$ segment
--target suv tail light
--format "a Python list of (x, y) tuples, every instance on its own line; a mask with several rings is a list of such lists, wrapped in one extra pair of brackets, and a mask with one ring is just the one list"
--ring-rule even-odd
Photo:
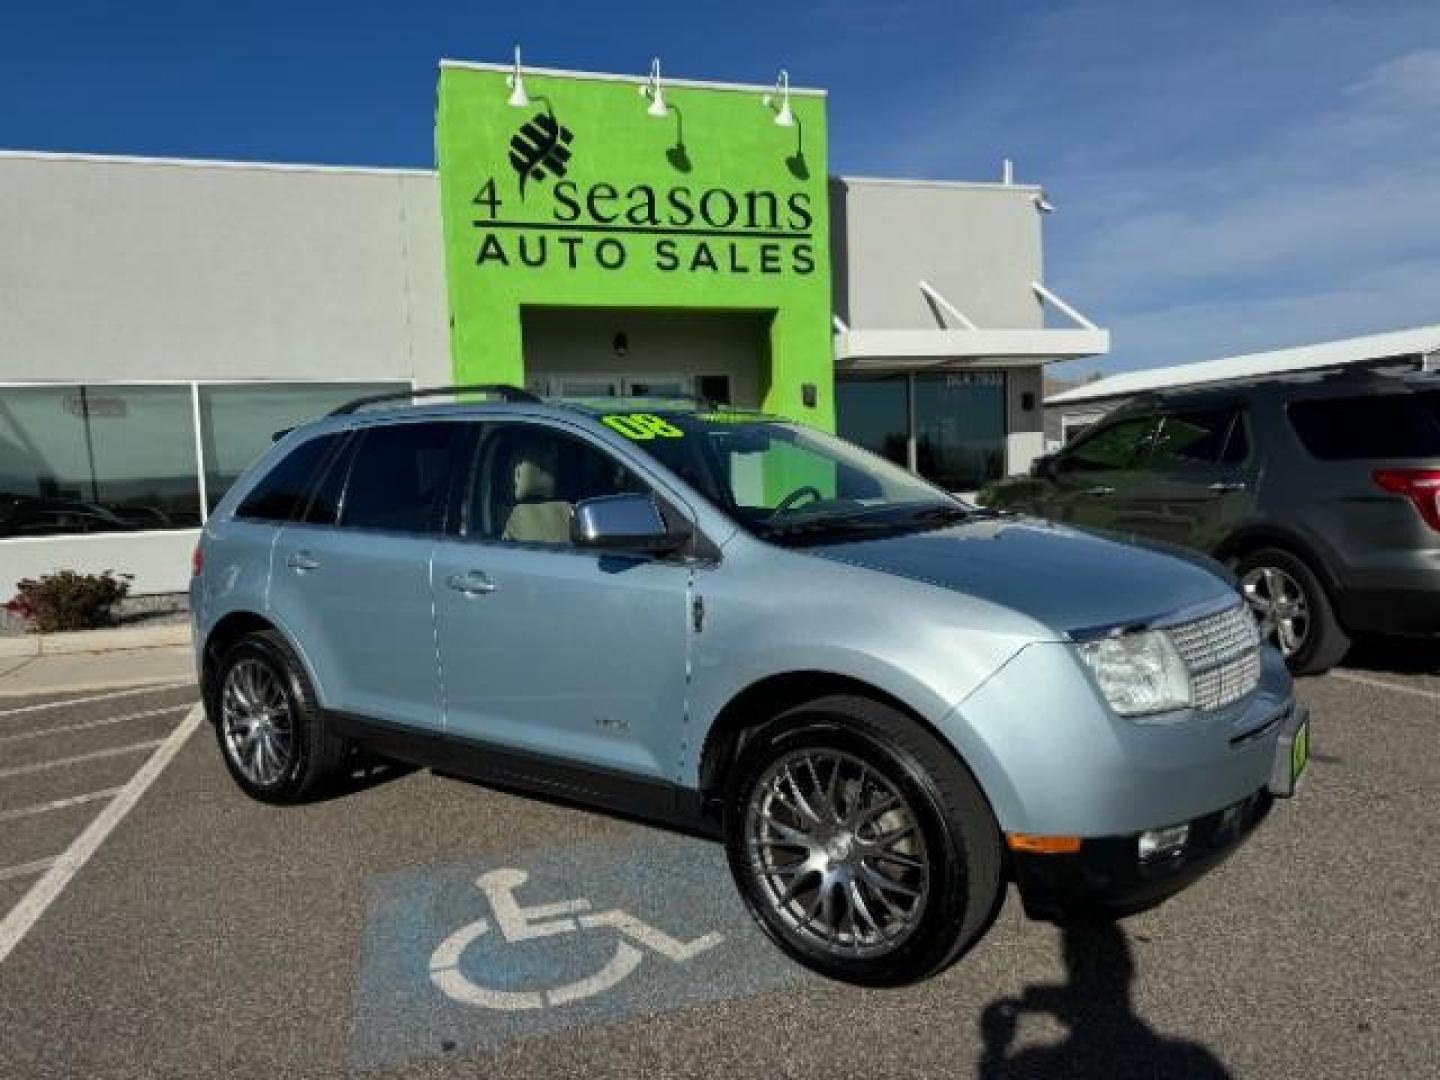
[(1372, 474), (1374, 482), (1381, 488), (1389, 492), (1405, 496), (1413, 503), (1426, 523), (1433, 529), (1440, 531), (1440, 469), (1405, 468), (1377, 469)]
[(202, 544), (198, 541), (192, 553), (191, 563), (192, 577), (198, 577), (202, 574), (204, 566), (204, 556)]

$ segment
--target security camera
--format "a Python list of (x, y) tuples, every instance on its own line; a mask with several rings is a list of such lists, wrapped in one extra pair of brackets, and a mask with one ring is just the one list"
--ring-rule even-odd
[(1044, 198), (1041, 194), (1037, 193), (1032, 196), (1032, 200), (1039, 211), (1048, 214), (1054, 212), (1055, 207)]

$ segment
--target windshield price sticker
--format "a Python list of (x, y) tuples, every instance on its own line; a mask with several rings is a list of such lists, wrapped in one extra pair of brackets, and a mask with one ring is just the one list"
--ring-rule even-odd
[(668, 438), (680, 438), (684, 436), (683, 430), (673, 425), (656, 415), (644, 413), (606, 415), (602, 419), (603, 423), (624, 437), (636, 441), (648, 441), (657, 437)]

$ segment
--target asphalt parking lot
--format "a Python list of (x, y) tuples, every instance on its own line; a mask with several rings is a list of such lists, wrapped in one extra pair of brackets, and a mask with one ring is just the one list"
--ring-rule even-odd
[[(0, 1062), (4, 1077), (147, 1076), (755, 1076), (1440, 1077), (1440, 875), (1439, 650), (1387, 644), (1360, 649), (1345, 670), (1301, 683), (1314, 715), (1313, 762), (1306, 785), (1229, 864), (1161, 909), (1113, 926), (1062, 930), (1025, 921), (1012, 894), (988, 938), (943, 977), (906, 990), (864, 991), (823, 981), (786, 963), (748, 923), (730, 886), (718, 845), (422, 772), (376, 771), (328, 802), (277, 810), (245, 799), (226, 776), (209, 729), (192, 721), (193, 688), (0, 700), (0, 955)], [(18, 938), (15, 912), (58, 865), (68, 879)]]

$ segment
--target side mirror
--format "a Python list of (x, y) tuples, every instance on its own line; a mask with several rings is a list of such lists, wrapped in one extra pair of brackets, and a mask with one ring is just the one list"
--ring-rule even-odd
[(688, 530), (673, 531), (668, 529), (653, 496), (641, 494), (622, 494), (589, 498), (577, 503), (571, 525), (571, 540), (578, 547), (620, 552), (667, 553), (679, 549), (690, 538)]

